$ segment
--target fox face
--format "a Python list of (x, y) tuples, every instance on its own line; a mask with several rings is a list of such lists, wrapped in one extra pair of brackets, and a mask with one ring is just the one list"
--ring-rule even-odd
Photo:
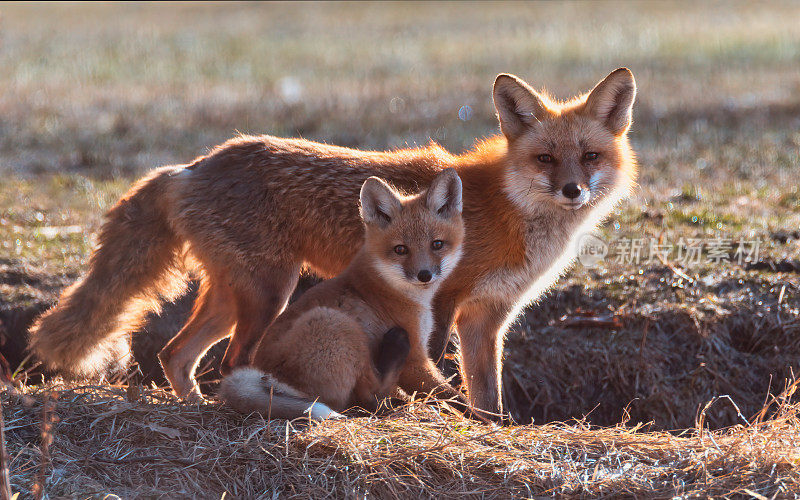
[(633, 155), (627, 140), (636, 88), (633, 76), (629, 70), (622, 68), (613, 72), (596, 86), (590, 93), (566, 103), (555, 103), (512, 75), (499, 75), (494, 85), (494, 100), (502, 131), (508, 140), (508, 155), (510, 162), (505, 181), (507, 194), (521, 207), (534, 207), (549, 203), (566, 210), (576, 210), (594, 205), (622, 185), (631, 184), (633, 177)]
[(379, 273), (392, 284), (406, 290), (422, 291), (435, 288), (453, 269), (459, 260), (464, 232), (462, 218), (462, 182), (453, 168), (442, 171), (432, 182), (428, 189), (416, 195), (406, 197), (399, 194), (380, 178), (372, 177), (366, 180), (361, 191), (361, 215), (366, 227), (364, 247), (371, 256)]

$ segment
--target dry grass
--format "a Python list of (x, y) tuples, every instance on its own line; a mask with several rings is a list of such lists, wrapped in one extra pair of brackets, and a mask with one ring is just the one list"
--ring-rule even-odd
[[(787, 278), (768, 274), (759, 277), (720, 272), (704, 276), (707, 282), (690, 285), (664, 266), (653, 266), (641, 274), (613, 276), (596, 290), (587, 290), (580, 279), (573, 279), (535, 307), (529, 309), (509, 339), (504, 372), (506, 404), (519, 422), (545, 422), (585, 417), (594, 424), (614, 425), (627, 413), (634, 422), (654, 422), (654, 429), (676, 429), (692, 427), (699, 407), (722, 394), (731, 397), (747, 416), (759, 412), (766, 392), (780, 392), (783, 380), (798, 372), (800, 356), (800, 318), (796, 315), (797, 302), (780, 303), (778, 298)], [(707, 413), (707, 424), (717, 429), (743, 422), (731, 405), (715, 405)], [(593, 311), (592, 315), (611, 315), (615, 320), (616, 326), (571, 326), (570, 321), (580, 317), (580, 311)]]
[[(304, 137), (359, 148), (387, 148), (436, 140), (455, 152), (497, 129), (489, 95), (495, 74), (510, 71), (563, 97), (585, 90), (617, 65), (632, 67), (640, 89), (631, 136), (642, 166), (638, 189), (600, 232), (604, 239), (745, 237), (763, 240), (763, 265), (753, 268), (729, 262), (688, 267), (657, 262), (631, 266), (607, 260), (599, 269), (574, 268), (539, 305), (529, 308), (508, 337), (504, 375), (506, 404), (518, 421), (545, 425), (491, 429), (425, 408), (310, 427), (240, 418), (219, 407), (182, 404), (158, 390), (146, 390), (144, 401), (130, 402), (121, 387), (26, 387), (31, 403), (7, 392), (3, 397), (15, 490), (29, 492), (40, 466), (41, 405), (46, 389), (59, 395), (45, 492), (51, 496), (86, 497), (112, 491), (124, 496), (271, 496), (272, 490), (296, 496), (458, 496), (467, 492), (489, 497), (551, 495), (594, 496), (750, 495), (792, 497), (797, 491), (797, 399), (770, 406), (767, 423), (753, 423), (768, 392), (779, 393), (784, 380), (800, 370), (800, 272), (800, 195), (796, 180), (800, 162), (800, 28), (797, 2), (745, 3), (551, 2), (547, 3), (397, 4), (0, 4), (0, 342), (0, 352), (15, 366), (24, 359), (25, 328), (84, 268), (104, 211), (147, 169), (166, 163), (185, 162), (239, 131)], [(133, 339), (144, 382), (164, 383), (154, 354), (184, 321), (191, 298), (180, 301)], [(695, 428), (698, 412), (711, 400), (703, 419), (712, 432), (663, 433), (671, 429)], [(569, 326), (587, 314), (615, 318), (604, 326)], [(213, 369), (202, 381), (213, 392)], [(468, 120), (458, 114), (464, 105), (473, 110)]]
[(377, 498), (502, 498), (558, 495), (565, 498), (629, 496), (655, 498), (710, 496), (792, 497), (800, 494), (800, 406), (788, 404), (788, 395), (798, 387), (796, 383), (770, 402), (775, 417), (717, 431), (704, 430), (702, 413), (695, 429), (680, 433), (650, 432), (622, 424), (606, 428), (590, 427), (583, 422), (501, 427), (485, 426), (418, 403), (389, 412), (385, 416), (360, 417), (309, 425), (303, 422), (267, 421), (257, 416), (243, 418), (218, 404), (186, 404), (159, 390), (137, 388), (135, 397), (120, 386), (68, 387), (51, 386), (25, 390), (25, 394), (5, 392), (3, 398), (14, 491), (31, 491), (41, 462), (39, 425), (44, 401), (54, 397), (55, 416), (45, 484), (50, 497), (101, 498), (110, 492), (124, 497), (190, 497), (219, 498), (224, 494), (239, 498), (343, 498), (373, 496)]

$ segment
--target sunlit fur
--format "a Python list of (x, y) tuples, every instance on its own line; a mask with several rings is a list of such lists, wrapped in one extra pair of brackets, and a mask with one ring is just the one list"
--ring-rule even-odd
[(336, 412), (320, 401), (313, 401), (306, 395), (287, 384), (280, 382), (272, 376), (252, 367), (240, 367), (224, 378), (220, 384), (219, 395), (222, 400), (242, 413), (253, 413), (266, 412), (274, 418), (294, 419), (305, 415), (312, 420), (322, 420), (343, 417), (340, 413)]
[[(548, 118), (539, 119), (521, 136), (515, 139), (508, 155), (509, 165), (506, 175), (506, 189), (509, 196), (522, 210), (540, 212), (548, 204), (570, 209), (590, 209), (601, 200), (619, 189), (629, 187), (636, 175), (636, 163), (626, 135), (614, 135), (600, 122), (582, 112), (586, 96), (564, 103), (557, 103), (541, 95), (547, 107)], [(562, 187), (572, 182), (580, 186), (584, 194), (578, 206), (573, 206), (570, 200), (562, 194)], [(536, 158), (546, 154), (552, 158), (552, 163), (542, 163)], [(598, 159), (590, 161), (582, 157), (589, 152), (598, 154)]]
[[(361, 206), (366, 228), (364, 245), (346, 269), (338, 276), (314, 287), (293, 304), (268, 328), (249, 368), (236, 370), (222, 381), (220, 396), (230, 405), (245, 413), (260, 411), (282, 418), (295, 418), (307, 414), (312, 418), (339, 417), (337, 412), (354, 405), (374, 409), (379, 399), (394, 394), (397, 385), (407, 393), (435, 393), (446, 398), (460, 397), (459, 393), (446, 383), (427, 355), (427, 337), (432, 327), (431, 298), (454, 265), (440, 266), (445, 257), (455, 263), (459, 255), (463, 237), (463, 224), (461, 216), (461, 183), (454, 170), (448, 169), (435, 178), (428, 192), (404, 197), (376, 177), (368, 179), (361, 190)], [(385, 349), (384, 336), (394, 326), (407, 331), (406, 349), (403, 353), (383, 352), (383, 359), (397, 357), (388, 373), (380, 374), (373, 361)], [(421, 285), (415, 277), (420, 267), (436, 269), (437, 278)], [(439, 186), (449, 186), (454, 198), (427, 196)], [(444, 240), (448, 244), (434, 253), (429, 247), (432, 240)], [(406, 245), (408, 254), (400, 256), (392, 250), (399, 244)], [(452, 208), (444, 214), (443, 205)]]
[[(127, 355), (127, 337), (145, 313), (157, 306), (162, 292), (179, 290), (182, 282), (177, 266), (186, 254), (199, 264), (201, 280), (200, 293), (189, 321), (159, 355), (174, 390), (182, 396), (194, 391), (193, 370), (201, 356), (215, 342), (233, 333), (221, 368), (225, 371), (246, 362), (263, 332), (285, 306), (303, 267), (326, 278), (340, 273), (358, 252), (365, 233), (356, 201), (365, 179), (378, 176), (403, 193), (424, 190), (443, 168), (454, 167), (462, 181), (465, 234), (461, 261), (433, 296), (434, 327), (429, 342), (431, 355), (438, 359), (455, 322), (461, 345), (461, 371), (471, 402), (485, 409), (499, 410), (504, 333), (517, 312), (553, 284), (576, 256), (575, 239), (595, 226), (629, 190), (637, 174), (627, 135), (636, 86), (631, 72), (619, 68), (602, 81), (588, 94), (562, 104), (553, 101), (510, 74), (497, 77), (494, 94), (502, 134), (481, 142), (463, 155), (452, 155), (437, 145), (383, 152), (353, 150), (305, 140), (246, 135), (231, 140), (185, 166), (159, 168), (135, 185), (108, 214), (84, 278), (64, 292), (57, 306), (44, 314), (31, 330), (33, 351), (50, 367), (75, 376), (94, 375)], [(390, 252), (395, 241), (386, 240), (379, 249), (380, 268), (395, 285), (418, 287), (411, 279), (423, 261), (397, 259)], [(567, 205), (560, 192), (567, 181), (582, 185), (588, 192), (580, 205)], [(536, 160), (540, 154), (550, 154), (556, 162), (547, 167)], [(580, 160), (587, 151), (600, 154), (594, 163)]]
[[(391, 221), (385, 225), (375, 223), (367, 225), (365, 245), (375, 260), (375, 266), (379, 273), (393, 283), (400, 289), (405, 289), (412, 293), (427, 293), (431, 295), (434, 288), (448, 273), (442, 268), (444, 263), (451, 272), (456, 261), (455, 255), (459, 254), (463, 237), (463, 226), (452, 224), (451, 219), (440, 216), (437, 212), (448, 200), (443, 197), (421, 203), (404, 205), (397, 212), (393, 212), (387, 207)], [(417, 275), (424, 270), (430, 272), (432, 277), (429, 282), (421, 282)], [(400, 255), (394, 250), (399, 246), (405, 247), (407, 253)], [(442, 248), (437, 250), (433, 248), (434, 241), (442, 241)], [(461, 199), (459, 194), (456, 212), (461, 213)], [(455, 176), (459, 193), (461, 192), (461, 181)]]

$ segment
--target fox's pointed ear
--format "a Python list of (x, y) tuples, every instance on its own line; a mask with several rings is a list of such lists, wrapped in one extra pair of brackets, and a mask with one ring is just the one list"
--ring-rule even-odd
[(365, 223), (370, 224), (376, 224), (381, 227), (386, 227), (401, 210), (402, 206), (398, 195), (386, 182), (379, 178), (374, 176), (367, 179), (362, 186), (360, 193), (360, 210), (361, 216)]
[(454, 168), (447, 168), (437, 175), (437, 176), (432, 182), (425, 195), (426, 206), (440, 217), (448, 218), (462, 213), (462, 185), (461, 180)]
[(497, 111), (502, 133), (509, 139), (514, 139), (518, 137), (529, 127), (535, 123), (547, 117), (548, 111), (540, 95), (522, 80), (512, 74), (499, 74), (495, 81), (493, 91), (494, 104)]
[(616, 135), (624, 133), (630, 125), (632, 118), (632, 108), (636, 93), (636, 85), (632, 72), (626, 68), (619, 68), (611, 73), (603, 80), (595, 86), (586, 99), (585, 108), (586, 112), (603, 123)]

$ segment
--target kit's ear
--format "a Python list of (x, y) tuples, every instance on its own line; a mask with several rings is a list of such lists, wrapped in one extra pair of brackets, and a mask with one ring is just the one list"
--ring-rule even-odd
[(398, 195), (386, 182), (379, 178), (374, 176), (367, 179), (362, 186), (360, 193), (360, 210), (361, 216), (365, 223), (369, 224), (373, 224), (384, 227), (391, 223), (392, 219), (401, 211), (402, 205)]
[(440, 217), (447, 218), (452, 216), (461, 214), (462, 210), (462, 185), (461, 180), (454, 168), (447, 168), (439, 173), (432, 182), (426, 193), (426, 206)]

